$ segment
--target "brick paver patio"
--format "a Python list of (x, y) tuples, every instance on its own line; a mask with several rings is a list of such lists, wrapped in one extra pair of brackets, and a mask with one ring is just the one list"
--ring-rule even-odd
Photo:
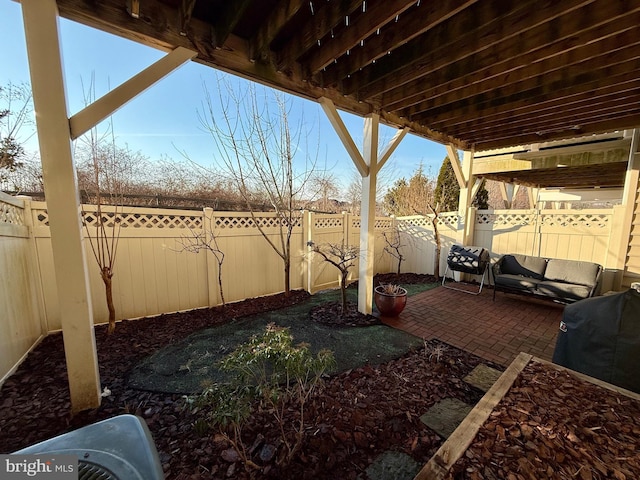
[(478, 296), (440, 287), (431, 290), (409, 297), (406, 308), (398, 318), (381, 318), (386, 324), (426, 339), (436, 338), (456, 347), (469, 351), (485, 359), (508, 366), (520, 351), (551, 361), (564, 306), (540, 300), (497, 292), (495, 303), (492, 299), (494, 290), (486, 289)]

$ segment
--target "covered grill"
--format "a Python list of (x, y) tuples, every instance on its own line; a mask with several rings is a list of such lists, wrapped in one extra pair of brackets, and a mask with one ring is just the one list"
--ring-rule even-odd
[(565, 307), (552, 362), (635, 392), (640, 393), (640, 376), (637, 369), (640, 362), (640, 292), (633, 289), (624, 292), (586, 299)]
[[(443, 276), (442, 285), (443, 287), (477, 295), (481, 292), (490, 261), (490, 256), (488, 251), (482, 247), (472, 246), (463, 246), (455, 244), (451, 246), (447, 260), (447, 267)], [(481, 282), (478, 292), (473, 292), (445, 285), (447, 274), (449, 270), (464, 273), (476, 275), (481, 275)]]

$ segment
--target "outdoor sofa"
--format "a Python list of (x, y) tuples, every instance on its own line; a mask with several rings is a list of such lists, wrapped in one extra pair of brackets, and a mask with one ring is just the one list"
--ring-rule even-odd
[(496, 291), (500, 290), (505, 292), (529, 295), (553, 300), (562, 303), (572, 303), (576, 301), (594, 296), (598, 289), (602, 268), (599, 264), (590, 262), (548, 258), (516, 254), (503, 255), (492, 267), (494, 280), (494, 301)]

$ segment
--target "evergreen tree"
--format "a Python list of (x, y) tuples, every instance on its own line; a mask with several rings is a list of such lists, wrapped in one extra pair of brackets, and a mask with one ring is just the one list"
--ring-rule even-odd
[[(442, 165), (439, 172), (435, 193), (435, 202), (440, 205), (440, 212), (450, 212), (457, 211), (459, 206), (459, 196), (460, 188), (458, 183), (452, 166), (448, 156), (443, 161)], [(483, 181), (483, 183), (471, 204), (479, 209), (488, 209), (488, 192)]]
[(457, 181), (454, 171), (448, 156), (443, 161), (438, 176), (435, 192), (435, 202), (439, 207), (439, 211), (444, 212), (450, 212), (458, 210), (460, 188)]

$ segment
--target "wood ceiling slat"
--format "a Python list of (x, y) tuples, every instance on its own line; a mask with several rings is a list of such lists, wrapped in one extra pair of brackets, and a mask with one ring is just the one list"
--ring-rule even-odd
[(281, 50), (276, 55), (276, 63), (278, 70), (283, 71), (288, 69), (306, 52), (316, 45), (318, 40), (321, 39), (330, 32), (332, 28), (344, 21), (345, 17), (361, 7), (362, 0), (345, 0), (347, 1), (333, 2), (325, 5), (319, 8), (317, 12), (312, 16), (313, 20), (300, 29), (297, 35), (293, 36)]
[[(572, 0), (557, 2), (524, 1), (511, 3), (504, 0), (492, 0), (473, 4), (463, 15), (457, 16), (431, 30), (394, 51), (374, 64), (353, 75), (344, 81), (343, 92), (347, 94), (357, 93), (360, 100), (371, 98), (410, 82), (419, 74), (426, 74), (438, 70), (478, 52), (489, 49), (503, 42), (508, 42), (523, 32), (580, 8), (594, 0)], [(474, 24), (478, 28), (471, 28)]]
[(626, 169), (626, 162), (604, 164), (531, 170), (516, 171), (484, 174), (479, 177), (492, 180), (518, 184), (530, 187), (553, 187), (562, 186), (575, 188), (580, 187), (619, 187), (624, 185), (624, 177)]
[(196, 0), (182, 0), (180, 6), (181, 25), (181, 29), (180, 33), (183, 35), (186, 35), (189, 23), (195, 6)]
[[(544, 84), (549, 85), (555, 82), (566, 82), (571, 77), (570, 83), (579, 82), (580, 72), (602, 69), (614, 64), (625, 64), (638, 58), (638, 49), (633, 47), (640, 45), (640, 29), (635, 28), (593, 44), (572, 50), (558, 56), (535, 63), (526, 65), (514, 72), (506, 73), (488, 81), (471, 85), (466, 88), (423, 101), (402, 111), (405, 116), (419, 115), (430, 110), (435, 105), (442, 107), (446, 105), (468, 102), (484, 101), (486, 97), (497, 96), (507, 97), (518, 92), (526, 91)], [(625, 46), (617, 49), (618, 44)]]
[[(538, 143), (542, 141), (548, 141), (559, 140), (587, 134), (605, 133), (617, 130), (637, 128), (640, 122), (640, 107), (628, 113), (604, 120), (600, 120), (583, 122), (579, 131), (570, 130), (553, 132), (549, 132), (542, 136), (535, 134), (524, 134), (508, 138), (504, 137), (478, 140), (475, 144), (476, 150), (488, 150), (505, 147), (505, 140), (517, 138), (517, 144), (523, 144)], [(510, 142), (511, 146), (515, 144)]]
[(264, 55), (268, 50), (271, 43), (276, 37), (282, 28), (286, 24), (304, 7), (308, 8), (309, 3), (308, 0), (282, 0), (263, 23), (254, 35), (250, 42), (250, 58), (254, 60)]
[(490, 128), (473, 131), (462, 131), (456, 132), (473, 142), (486, 141), (492, 141), (522, 135), (536, 135), (540, 138), (544, 138), (548, 133), (559, 131), (580, 133), (584, 125), (636, 114), (640, 120), (640, 94), (622, 99), (630, 103), (623, 106), (606, 104), (602, 105), (595, 105), (590, 109), (586, 107), (578, 112), (571, 112), (571, 116), (560, 111), (557, 117), (551, 118), (544, 122), (539, 121), (513, 125), (508, 123), (499, 128)]
[[(379, 101), (393, 112), (419, 103), (425, 99), (431, 99), (443, 94), (457, 92), (474, 84), (484, 84), (494, 79), (501, 84), (505, 81), (505, 75), (509, 79), (527, 66), (585, 46), (631, 28), (637, 28), (640, 23), (640, 2), (635, 10), (630, 11), (613, 9), (610, 5), (599, 3), (586, 6), (578, 16), (575, 11), (568, 16), (561, 17), (520, 34), (511, 42), (501, 43), (494, 49), (486, 50), (427, 75), (423, 75), (405, 86), (385, 93)], [(547, 44), (541, 44), (540, 39), (547, 39)]]
[[(563, 102), (560, 106), (556, 103), (547, 108), (537, 108), (534, 112), (536, 126), (549, 119), (556, 119), (560, 117), (569, 118), (573, 115), (588, 113), (590, 109), (605, 108), (618, 108), (619, 104), (628, 104), (632, 98), (640, 97), (640, 79), (632, 83), (628, 89), (624, 91), (617, 90), (609, 95), (602, 95), (598, 93), (583, 95), (581, 101), (569, 102)], [(476, 120), (455, 124), (432, 124), (434, 128), (442, 128), (446, 126), (448, 132), (457, 136), (464, 132), (469, 135), (500, 128), (509, 127), (521, 127), (531, 124), (532, 112), (517, 112), (509, 111), (502, 116), (493, 120), (483, 117)]]
[[(361, 12), (363, 0), (241, 0), (237, 2), (201, 0), (147, 0), (139, 2), (138, 19), (128, 16), (122, 0), (56, 0), (62, 16), (168, 52), (179, 45), (199, 52), (196, 61), (309, 99), (330, 98), (338, 108), (360, 115), (376, 112), (390, 126), (410, 128), (415, 134), (464, 149), (496, 148), (640, 126), (640, 73), (640, 3), (636, 0), (451, 0), (447, 2), (394, 0), (367, 0), (367, 11)], [(196, 2), (191, 19), (187, 18), (192, 2)], [(577, 123), (581, 132), (567, 131)], [(344, 26), (347, 14), (351, 25)], [(321, 70), (312, 76), (309, 70)]]
[(221, 48), (224, 44), (235, 27), (242, 17), (245, 11), (249, 6), (253, 0), (236, 0), (231, 2), (224, 2), (224, 8), (217, 15), (215, 24), (212, 25), (212, 43), (215, 48)]
[(334, 59), (341, 56), (360, 43), (362, 39), (366, 39), (387, 23), (393, 20), (415, 4), (415, 0), (379, 0), (377, 1), (369, 1), (366, 12), (359, 16), (358, 21), (341, 31), (336, 37), (325, 43), (321, 49), (316, 49), (304, 62), (305, 69), (313, 75), (334, 61)]
[[(526, 115), (533, 120), (539, 113), (552, 110), (584, 100), (588, 100), (597, 95), (615, 94), (619, 91), (623, 92), (629, 89), (637, 88), (638, 82), (640, 82), (640, 72), (632, 70), (623, 74), (606, 77), (607, 84), (603, 86), (603, 80), (599, 79), (582, 85), (577, 89), (576, 85), (566, 89), (559, 89), (553, 93), (546, 93), (541, 96), (534, 96), (529, 99), (484, 109), (482, 117), (485, 121), (494, 121), (499, 124), (508, 121), (509, 115), (516, 114)], [(455, 127), (460, 124), (480, 121), (480, 117), (459, 117), (458, 119), (445, 122), (432, 119), (428, 122), (436, 128), (442, 128), (446, 125)]]
[(423, 1), (417, 9), (410, 15), (403, 15), (395, 23), (386, 25), (380, 35), (365, 39), (365, 48), (357, 48), (351, 51), (348, 58), (343, 58), (336, 64), (331, 66), (328, 71), (322, 74), (322, 81), (326, 84), (333, 84), (382, 57), (389, 52), (422, 34), (467, 8), (479, 0), (451, 0), (444, 2)]
[(607, 77), (631, 71), (637, 71), (640, 67), (640, 50), (632, 44), (613, 52), (605, 53), (600, 56), (550, 72), (541, 72), (540, 77), (531, 77), (513, 84), (498, 86), (494, 89), (477, 95), (470, 94), (466, 97), (452, 96), (432, 104), (432, 108), (412, 114), (418, 107), (412, 107), (402, 113), (416, 121), (444, 121), (449, 122), (461, 117), (473, 118), (473, 116), (481, 115), (484, 109), (502, 105), (506, 105), (533, 97), (539, 97), (547, 94), (549, 98), (556, 98), (561, 99), (563, 95), (557, 91), (566, 88), (570, 92), (572, 87), (577, 91), (582, 91), (582, 84), (599, 79), (606, 82)]

